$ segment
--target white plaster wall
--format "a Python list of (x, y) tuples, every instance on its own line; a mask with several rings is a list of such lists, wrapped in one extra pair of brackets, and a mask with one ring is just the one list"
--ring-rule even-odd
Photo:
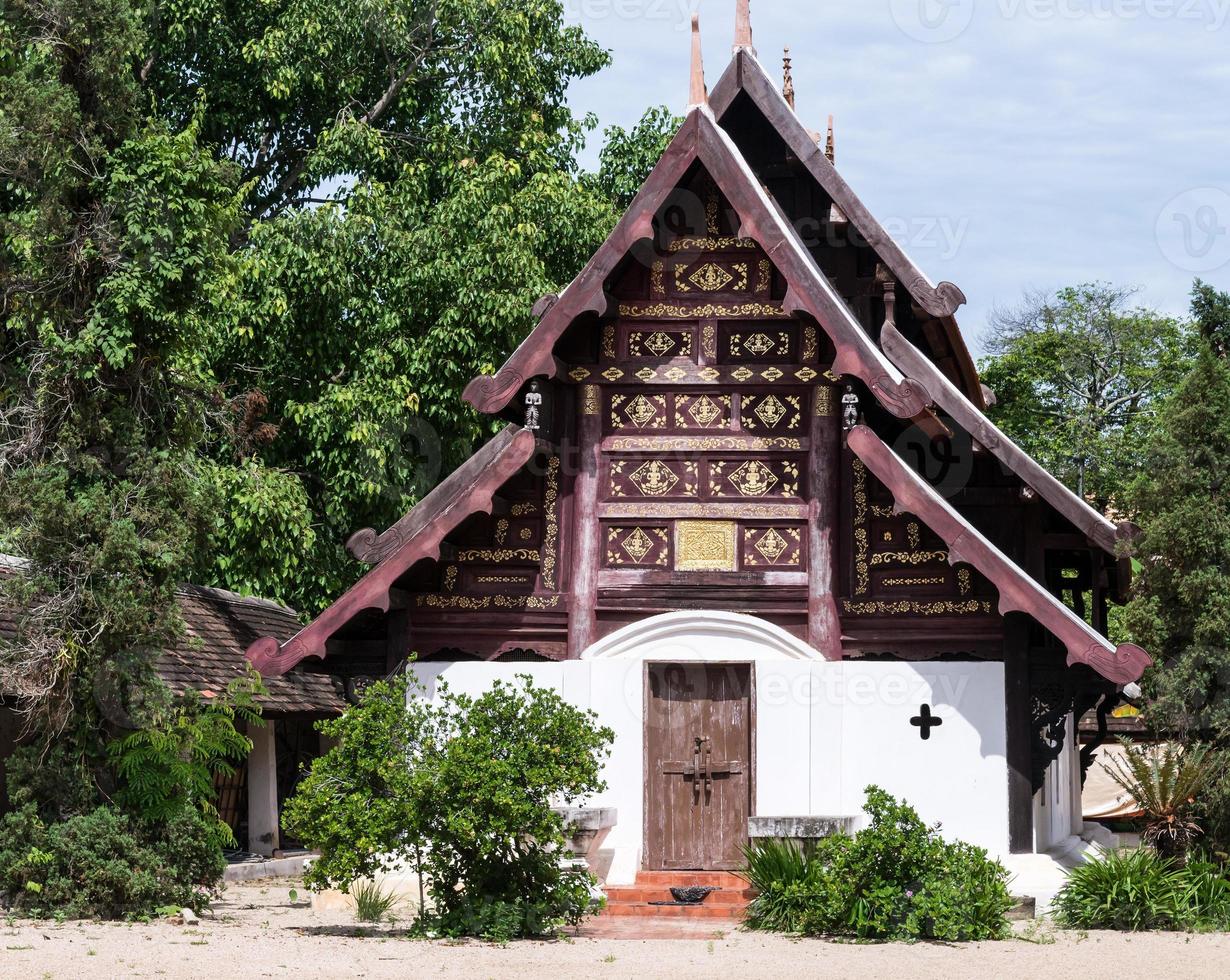
[[(601, 722), (615, 730), (615, 741), (604, 774), (609, 787), (589, 804), (617, 808), (619, 821), (604, 843), (603, 863), (611, 884), (632, 883), (640, 866), (643, 830), (645, 666), (648, 662), (749, 662), (754, 664), (756, 772), (755, 814), (766, 816), (850, 816), (860, 814), (866, 785), (876, 784), (911, 803), (928, 822), (942, 822), (944, 833), (1006, 856), (1008, 817), (1003, 665), (982, 663), (825, 662), (805, 644), (766, 623), (748, 628), (747, 617), (721, 617), (699, 625), (676, 615), (675, 622), (597, 644), (583, 660), (558, 664), (428, 664), (413, 668), (432, 693), (435, 679), (443, 675), (454, 690), (477, 694), (495, 681), (529, 673), (539, 685), (552, 687), (577, 707), (595, 711)], [(925, 702), (944, 723), (925, 742), (910, 722)]]
[(1070, 715), (1065, 722), (1065, 737), (1063, 749), (1047, 769), (1043, 787), (1034, 797), (1035, 852), (1040, 853), (1067, 846), (1073, 836), (1081, 834), (1083, 827), (1079, 749), (1074, 716)]

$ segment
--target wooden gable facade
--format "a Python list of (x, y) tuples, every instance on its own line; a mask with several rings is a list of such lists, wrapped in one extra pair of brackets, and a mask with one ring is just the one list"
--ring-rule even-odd
[(1117, 686), (1139, 678), (1150, 660), (1142, 649), (1105, 640), (1107, 608), (1128, 586), (1121, 548), (1131, 529), (1115, 527), (1038, 466), (985, 418), (986, 397), (953, 316), (965, 297), (953, 284), (933, 285), (866, 210), (759, 64), (749, 44), (741, 44), (708, 103), (701, 98), (609, 240), (565, 291), (539, 302), (536, 327), (495, 376), (475, 378), (464, 397), (476, 410), (503, 419), (506, 428), (392, 529), (356, 533), (348, 547), (371, 570), (292, 640), (263, 639), (248, 654), (266, 675), (331, 658), (353, 673), (382, 675), (415, 653), (421, 660), (573, 660), (603, 637), (635, 621), (679, 610), (714, 610), (752, 615), (789, 631), (828, 658), (1002, 660), (1007, 666), (1011, 762), (1024, 800), (1036, 789), (1064, 718), (1117, 699)]

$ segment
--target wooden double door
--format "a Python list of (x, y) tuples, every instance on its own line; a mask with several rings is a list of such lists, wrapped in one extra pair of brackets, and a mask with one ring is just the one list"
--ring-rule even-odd
[(645, 866), (647, 870), (731, 870), (743, 867), (751, 805), (753, 731), (750, 664), (653, 664), (647, 665)]

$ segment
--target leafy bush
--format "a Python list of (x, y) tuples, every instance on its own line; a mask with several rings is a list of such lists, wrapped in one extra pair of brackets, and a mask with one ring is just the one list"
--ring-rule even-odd
[(1216, 865), (1193, 861), (1185, 867), (1147, 847), (1136, 850), (1111, 853), (1073, 869), (1053, 906), (1059, 923), (1071, 928), (1123, 930), (1127, 931), (1225, 929), (1230, 928), (1230, 885)]
[(28, 805), (0, 819), (0, 888), (6, 907), (25, 914), (62, 916), (70, 918), (121, 918), (147, 914), (162, 906), (190, 907), (201, 911), (220, 881), (225, 865), (214, 825), (195, 811), (183, 810), (156, 830), (136, 822), (116, 808), (107, 806), (55, 823), (44, 823), (33, 806)]
[(321, 855), (305, 873), (310, 888), (350, 887), (355, 881), (409, 866), (417, 871), (432, 896), (432, 910), (420, 910), (420, 927), (451, 936), (471, 935), (495, 940), (545, 934), (578, 921), (588, 912), (590, 875), (564, 870), (559, 861), (565, 842), (563, 820), (552, 807), (576, 802), (604, 788), (599, 769), (614, 733), (598, 726), (593, 715), (570, 706), (556, 692), (535, 686), (527, 676), (517, 685), (498, 683), (479, 697), (455, 694), (441, 684), (435, 702), (423, 698), (407, 676), (370, 686), (359, 705), (318, 728), (337, 744), (316, 762), (285, 809), (284, 824)]
[(747, 910), (749, 928), (812, 935), (848, 936), (862, 939), (889, 940), (929, 939), (967, 941), (1003, 938), (1008, 928), (1006, 914), (1012, 903), (1007, 887), (1007, 872), (982, 849), (942, 840), (938, 828), (925, 825), (913, 809), (876, 787), (868, 787), (866, 808), (871, 824), (853, 837), (833, 836), (805, 849), (788, 842), (763, 842), (749, 847), (746, 877), (759, 894)]
[(194, 692), (179, 700), (165, 720), (109, 742), (106, 755), (120, 781), (115, 800), (145, 821), (161, 824), (187, 808), (197, 809), (217, 823), (221, 843), (234, 843), (230, 828), (218, 818), (214, 804), (216, 775), (233, 775), (235, 764), (245, 759), (253, 744), (236, 726), (236, 720), (249, 726), (262, 724), (256, 698), (262, 689), (260, 679), (254, 676), (233, 680), (223, 696), (206, 701)]

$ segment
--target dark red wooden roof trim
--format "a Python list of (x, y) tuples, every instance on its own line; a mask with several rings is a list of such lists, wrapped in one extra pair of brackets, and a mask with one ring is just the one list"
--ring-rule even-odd
[(929, 412), (930, 396), (922, 386), (901, 375), (869, 338), (850, 309), (816, 265), (799, 238), (731, 140), (704, 107), (693, 110), (610, 238), (495, 376), (474, 379), (463, 397), (479, 411), (492, 414), (504, 408), (527, 379), (537, 376), (554, 377), (558, 367), (552, 349), (574, 319), (586, 310), (602, 313), (606, 310), (605, 281), (638, 240), (652, 237), (652, 218), (695, 161), (699, 161), (716, 181), (744, 223), (738, 234), (757, 241), (785, 278), (789, 288), (784, 307), (788, 313), (806, 312), (827, 332), (836, 349), (834, 373), (859, 377), (894, 416), (935, 423)]
[(936, 403), (976, 440), (1075, 526), (1092, 542), (1117, 558), (1120, 543), (1130, 543), (1138, 529), (1126, 521), (1117, 527), (1051, 474), (991, 422), (929, 359), (890, 324), (881, 332), (881, 344), (886, 354), (900, 369), (923, 383)]
[(517, 452), (509, 453), (510, 448), (523, 434), (519, 426), (509, 425), (434, 489), (416, 506), (385, 532), (379, 534), (371, 527), (355, 532), (346, 543), (347, 549), (355, 559), (366, 564), (377, 565), (396, 552), (400, 547), (423, 531), (429, 524), (439, 520), (447, 520), (454, 509), (468, 505), (471, 492), (489, 481), (489, 468), (495, 466), (508, 471), (506, 479), (514, 475), (524, 462), (516, 463), (522, 454)]
[(739, 50), (711, 95), (710, 104), (715, 117), (720, 120), (740, 92), (746, 92), (767, 120), (821, 187), (831, 198), (918, 304), (931, 315), (941, 320), (966, 387), (980, 398), (978, 373), (953, 315), (967, 300), (962, 290), (953, 283), (943, 282), (936, 286), (897, 244), (838, 172), (753, 54), (745, 50)]
[(326, 641), (362, 612), (373, 608), (387, 613), (390, 605), (390, 592), (398, 578), (420, 560), (439, 558), (441, 545), (447, 535), (471, 515), (492, 510), (494, 494), (532, 460), (538, 443), (533, 433), (510, 425), (469, 462), (484, 457), (481, 473), (468, 463), (460, 468), (384, 535), (367, 537), (368, 532), (360, 532), (362, 554), (380, 563), (309, 624), (283, 645), (274, 637), (262, 637), (247, 648), (247, 658), (264, 677), (280, 676), (308, 657), (326, 658)]
[(849, 446), (894, 497), (897, 511), (915, 515), (948, 544), (950, 564), (965, 563), (974, 567), (1000, 590), (1000, 613), (1025, 612), (1066, 645), (1069, 665), (1084, 663), (1115, 684), (1137, 682), (1152, 661), (1146, 651), (1131, 643), (1116, 647), (1009, 559), (914, 471), (904, 464), (870, 428), (858, 425), (848, 436)]

